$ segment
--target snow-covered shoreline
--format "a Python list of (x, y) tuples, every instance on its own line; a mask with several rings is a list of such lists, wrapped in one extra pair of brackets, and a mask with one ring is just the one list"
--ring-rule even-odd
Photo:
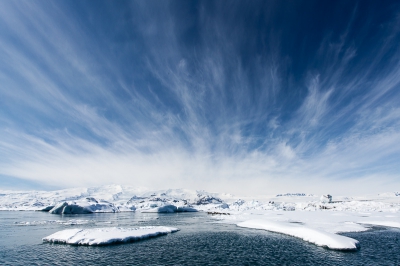
[[(360, 197), (346, 196), (341, 197), (326, 195), (319, 195), (300, 193), (287, 193), (261, 199), (239, 198), (229, 194), (208, 193), (204, 191), (198, 191), (183, 189), (171, 189), (159, 191), (148, 191), (134, 188), (115, 185), (84, 189), (84, 188), (64, 190), (50, 192), (44, 191), (17, 192), (7, 191), (0, 191), (0, 210), (47, 211), (53, 214), (85, 214), (103, 212), (113, 213), (122, 212), (164, 213), (203, 211), (215, 214), (211, 217), (217, 222), (233, 224), (243, 227), (262, 229), (294, 236), (315, 244), (335, 249), (354, 249), (359, 245), (356, 241), (345, 239), (336, 234), (342, 232), (359, 232), (368, 230), (374, 226), (393, 227), (400, 228), (400, 194), (395, 192)], [(338, 238), (344, 241), (336, 241)]]

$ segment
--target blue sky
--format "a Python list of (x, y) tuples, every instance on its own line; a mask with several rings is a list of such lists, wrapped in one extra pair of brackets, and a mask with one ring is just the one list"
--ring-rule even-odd
[(400, 182), (400, 5), (397, 1), (345, 1), (33, 1), (0, 1), (0, 187), (15, 189), (44, 189), (98, 185), (114, 183), (160, 188), (189, 188), (247, 194), (266, 194), (286, 192), (329, 193), (368, 193), (398, 190)]

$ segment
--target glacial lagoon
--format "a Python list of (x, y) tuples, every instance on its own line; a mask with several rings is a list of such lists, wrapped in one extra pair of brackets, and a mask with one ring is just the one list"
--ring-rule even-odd
[[(342, 234), (358, 240), (362, 243), (360, 250), (355, 251), (336, 251), (317, 246), (294, 237), (262, 230), (242, 228), (232, 224), (220, 223), (204, 212), (184, 213), (142, 213), (138, 212), (104, 213), (73, 215), (53, 215), (46, 212), (20, 211), (0, 211), (0, 265), (7, 265), (160, 265), (321, 265), (400, 265), (400, 229), (375, 226), (366, 232), (348, 233)], [(178, 232), (157, 237), (124, 244), (118, 244), (103, 246), (85, 246), (43, 243), (42, 238), (61, 230), (79, 228), (119, 227), (124, 228), (142, 227), (143, 226), (167, 226), (180, 228)]]

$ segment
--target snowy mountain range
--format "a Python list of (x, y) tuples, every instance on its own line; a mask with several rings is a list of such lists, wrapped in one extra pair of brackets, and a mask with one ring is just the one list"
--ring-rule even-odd
[(52, 191), (12, 191), (0, 190), (0, 210), (41, 211), (49, 211), (53, 214), (133, 211), (150, 212), (208, 211), (219, 211), (230, 212), (250, 210), (277, 210), (292, 211), (299, 210), (312, 211), (316, 210), (359, 211), (400, 211), (400, 200), (399, 193), (385, 193), (356, 198), (352, 197), (336, 197), (332, 203), (321, 203), (318, 195), (299, 193), (291, 193), (281, 194), (260, 200), (248, 198), (238, 198), (231, 194), (211, 193), (202, 190), (172, 189), (152, 191), (144, 188), (118, 185), (107, 185), (98, 187), (84, 188), (76, 188)]

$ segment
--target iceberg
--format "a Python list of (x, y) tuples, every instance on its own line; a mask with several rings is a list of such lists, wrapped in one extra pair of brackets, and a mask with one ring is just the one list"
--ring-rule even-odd
[(77, 245), (104, 245), (120, 243), (126, 243), (163, 235), (179, 231), (179, 228), (160, 226), (148, 226), (144, 227), (130, 228), (108, 227), (101, 228), (81, 229), (70, 229), (59, 231), (53, 234), (43, 238), (43, 242)]
[(184, 212), (197, 212), (197, 210), (193, 208), (184, 206), (180, 206), (178, 207), (174, 205), (164, 205), (166, 206), (157, 207), (149, 209), (143, 210), (142, 211), (142, 212), (147, 213), (167, 213)]
[(177, 207), (177, 212), (197, 212), (198, 210), (191, 207), (181, 206), (179, 207)]
[(41, 211), (48, 212), (55, 207), (54, 205), (50, 205), (45, 207), (41, 209), (38, 210)]
[(86, 198), (86, 200), (72, 201), (68, 201), (62, 202), (53, 207), (48, 213), (55, 214), (85, 214), (97, 212), (110, 212), (112, 213), (120, 211), (114, 204), (106, 201), (98, 201), (93, 198)]
[(142, 212), (155, 213), (172, 213), (177, 212), (177, 207), (173, 205), (164, 205), (166, 206), (151, 208), (152, 209), (142, 210)]
[(300, 238), (306, 241), (314, 244), (319, 246), (326, 247), (330, 249), (339, 250), (356, 250), (361, 246), (357, 240), (347, 237), (331, 233), (321, 230), (317, 229), (294, 223), (286, 222), (279, 222), (263, 220), (249, 220), (236, 224), (240, 227), (259, 229), (280, 233)]

